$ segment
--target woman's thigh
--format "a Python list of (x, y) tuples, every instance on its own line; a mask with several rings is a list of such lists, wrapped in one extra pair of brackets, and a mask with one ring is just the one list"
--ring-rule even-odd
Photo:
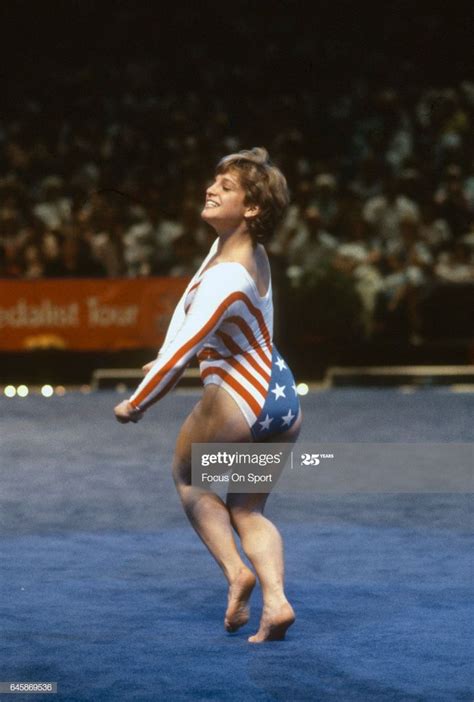
[[(202, 398), (196, 405), (181, 427), (176, 444), (173, 466), (173, 475), (175, 482), (187, 485), (191, 485), (192, 443), (237, 443), (252, 442), (253, 438), (248, 424), (240, 409), (231, 396), (219, 386), (210, 384), (205, 387)], [(302, 420), (301, 408), (296, 421), (290, 429), (268, 439), (269, 442), (294, 443), (297, 439), (300, 431)], [(248, 504), (249, 508), (263, 509), (268, 494), (260, 495), (259, 500), (256, 494), (250, 494), (241, 496), (240, 503)]]
[(252, 436), (248, 424), (237, 405), (230, 395), (224, 390), (215, 385), (207, 385), (204, 390), (202, 398), (196, 405), (181, 427), (176, 444), (173, 466), (173, 474), (176, 481), (184, 482), (188, 486), (191, 482), (192, 443), (203, 443), (232, 442), (239, 443), (252, 441)]
[[(264, 493), (227, 493), (226, 504), (234, 517), (236, 512), (258, 512), (262, 514), (267, 500), (271, 491), (271, 489)], [(302, 422), (302, 413), (300, 408), (298, 418), (289, 430), (270, 437), (260, 443), (285, 443), (290, 444), (295, 443), (300, 433)], [(284, 469), (284, 464), (280, 471), (274, 470), (273, 475), (274, 481), (273, 486), (277, 483), (281, 473)]]

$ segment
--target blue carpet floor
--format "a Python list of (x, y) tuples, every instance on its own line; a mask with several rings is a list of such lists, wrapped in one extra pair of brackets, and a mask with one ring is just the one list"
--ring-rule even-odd
[[(57, 681), (58, 695), (16, 695), (13, 699), (164, 701), (218, 700), (348, 702), (471, 702), (474, 698), (473, 672), (472, 601), (473, 560), (470, 551), (472, 500), (468, 494), (328, 495), (274, 494), (269, 500), (268, 515), (275, 520), (285, 539), (287, 590), (298, 617), (285, 642), (251, 646), (246, 638), (257, 629), (261, 602), (259, 591), (253, 593), (251, 623), (235, 635), (226, 635), (222, 625), (226, 596), (225, 581), (182, 513), (169, 472), (177, 428), (196, 398), (189, 395), (171, 395), (137, 426), (120, 426), (113, 420), (112, 409), (120, 396), (106, 392), (88, 395), (72, 394), (47, 400), (38, 396), (0, 400), (2, 431), (0, 439), (0, 681)], [(305, 420), (302, 441), (472, 442), (473, 395), (426, 389), (409, 395), (393, 390), (332, 390), (303, 397)]]

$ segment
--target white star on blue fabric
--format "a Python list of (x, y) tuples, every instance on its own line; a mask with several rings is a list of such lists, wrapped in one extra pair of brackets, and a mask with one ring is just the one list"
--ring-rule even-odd
[(280, 397), (286, 398), (286, 396), (284, 392), (286, 386), (285, 385), (281, 386), (277, 383), (276, 382), (275, 387), (275, 388), (270, 390), (275, 394), (275, 400), (276, 400)]
[(285, 368), (287, 368), (286, 364), (285, 363), (282, 358), (278, 358), (278, 359), (275, 363), (279, 368), (280, 372), (281, 371)]
[(274, 419), (267, 414), (265, 419), (263, 422), (259, 422), (259, 423), (261, 426), (262, 427), (260, 431), (268, 430), (270, 425), (273, 420)]
[(289, 409), (288, 414), (282, 417), (282, 426), (289, 426), (292, 420), (295, 416), (295, 414), (292, 414), (291, 409)]

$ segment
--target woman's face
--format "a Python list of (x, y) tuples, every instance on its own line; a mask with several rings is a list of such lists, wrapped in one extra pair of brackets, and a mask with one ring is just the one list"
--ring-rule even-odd
[(206, 198), (205, 205), (201, 213), (201, 217), (217, 231), (222, 231), (234, 228), (241, 224), (245, 217), (253, 216), (257, 213), (258, 208), (244, 204), (245, 196), (245, 192), (240, 183), (238, 175), (235, 171), (229, 171), (217, 175), (206, 191)]

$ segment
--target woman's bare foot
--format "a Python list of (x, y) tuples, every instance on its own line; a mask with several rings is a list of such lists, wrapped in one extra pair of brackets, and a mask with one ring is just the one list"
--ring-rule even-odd
[(234, 632), (247, 623), (250, 616), (248, 601), (256, 582), (256, 577), (250, 569), (246, 568), (240, 571), (237, 577), (229, 587), (228, 598), (228, 607), (225, 616), (224, 624), (227, 632)]
[(295, 622), (295, 616), (294, 611), (288, 601), (274, 607), (265, 606), (262, 615), (258, 632), (247, 640), (252, 643), (261, 643), (267, 641), (284, 640), (287, 629)]

